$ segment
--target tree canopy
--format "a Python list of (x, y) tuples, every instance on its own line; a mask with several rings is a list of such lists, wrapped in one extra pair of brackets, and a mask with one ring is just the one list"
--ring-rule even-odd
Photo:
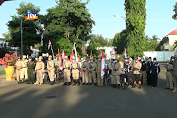
[(175, 20), (177, 20), (177, 1), (174, 6), (174, 7), (173, 11), (176, 13), (171, 17)]

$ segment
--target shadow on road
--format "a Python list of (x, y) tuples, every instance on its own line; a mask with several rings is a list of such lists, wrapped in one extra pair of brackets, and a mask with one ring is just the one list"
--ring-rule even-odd
[[(139, 118), (169, 118), (167, 117), (175, 118), (177, 109), (177, 101), (176, 99), (177, 95), (167, 90), (163, 89), (166, 85), (164, 76), (165, 70), (161, 69), (163, 70), (159, 76), (158, 87), (156, 90), (144, 85), (141, 90), (137, 89), (127, 88), (127, 90), (122, 90), (114, 89), (110, 87), (105, 87), (81, 86), (68, 86), (56, 85), (52, 86), (48, 85), (24, 85), (26, 84), (18, 85), (13, 85), (0, 88), (0, 117), (3, 118), (111, 118), (123, 117), (128, 118), (128, 117)], [(51, 97), (53, 96), (56, 98), (45, 98), (47, 97)], [(164, 68), (162, 64), (161, 68)]]

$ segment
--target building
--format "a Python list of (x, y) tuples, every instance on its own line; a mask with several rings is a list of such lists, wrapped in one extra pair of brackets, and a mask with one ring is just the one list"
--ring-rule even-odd
[(166, 51), (173, 51), (177, 49), (174, 49), (174, 42), (177, 41), (177, 29), (175, 29), (175, 30), (171, 32), (163, 38), (161, 42), (160, 41), (161, 47), (161, 51), (165, 50)]
[(115, 47), (98, 47), (95, 49), (100, 50), (104, 50), (105, 55), (106, 53), (106, 58), (109, 59), (113, 56), (111, 55), (113, 50), (113, 48), (117, 48)]
[(3, 47), (6, 42), (5, 39), (5, 37), (1, 36), (0, 37), (0, 45)]

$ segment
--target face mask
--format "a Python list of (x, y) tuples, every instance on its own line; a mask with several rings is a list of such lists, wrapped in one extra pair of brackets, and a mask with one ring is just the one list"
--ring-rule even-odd
[(37, 60), (37, 58), (34, 59)]
[(48, 60), (51, 60), (49, 57)]
[(169, 63), (166, 64), (169, 65)]
[(101, 59), (97, 59), (100, 61), (101, 61)]
[(94, 61), (91, 60), (90, 62), (92, 63)]
[(126, 63), (128, 60), (125, 60)]
[(28, 60), (31, 61), (31, 59)]
[(84, 63), (86, 61), (84, 58)]
[(152, 61), (150, 59), (147, 61)]
[(138, 61), (135, 61), (136, 64)]
[(117, 60), (114, 62), (117, 63)]
[(156, 62), (156, 60), (153, 61)]
[(17, 60), (20, 61), (20, 59)]
[(171, 60), (174, 61), (174, 59)]
[(38, 60), (41, 61), (41, 59)]
[(72, 61), (75, 62), (75, 60)]
[(143, 62), (145, 60), (140, 60)]

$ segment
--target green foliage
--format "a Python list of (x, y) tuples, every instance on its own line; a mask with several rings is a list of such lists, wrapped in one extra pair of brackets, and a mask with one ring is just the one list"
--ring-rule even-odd
[(8, 53), (9, 53), (9, 49), (8, 51), (7, 47), (5, 43), (3, 47), (3, 44), (0, 44), (0, 58), (3, 58), (7, 52)]
[(122, 54), (124, 49), (125, 48), (127, 44), (126, 35), (126, 30), (121, 31), (123, 32), (117, 33), (114, 37), (113, 42), (113, 46), (118, 47), (114, 50), (118, 53), (116, 54)]
[(6, 32), (8, 33), (3, 33), (3, 35), (5, 38), (6, 42), (9, 42), (10, 38), (11, 38), (10, 33), (11, 32)]
[(175, 20), (177, 20), (177, 1), (174, 6), (174, 7), (173, 11), (176, 13), (171, 17)]
[(146, 42), (145, 51), (159, 51), (160, 50), (159, 47), (159, 41), (158, 43), (159, 38), (155, 35), (153, 35), (152, 38), (151, 38), (147, 36), (146, 37)]
[(143, 52), (145, 49), (145, 36), (146, 14), (146, 10), (145, 6), (146, 4), (146, 0), (125, 0), (125, 4), (126, 16), (126, 22), (127, 38), (127, 52), (129, 56), (143, 56)]

